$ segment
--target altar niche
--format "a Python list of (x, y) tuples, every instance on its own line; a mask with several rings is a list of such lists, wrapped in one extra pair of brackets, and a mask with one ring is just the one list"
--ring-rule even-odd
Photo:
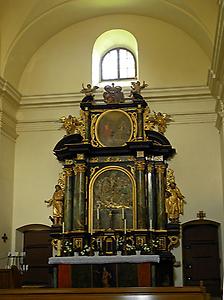
[(178, 211), (178, 203), (183, 205), (183, 196), (177, 188), (173, 171), (169, 169), (168, 161), (176, 152), (164, 135), (169, 118), (166, 114), (151, 112), (145, 100), (141, 97), (120, 100), (113, 101), (113, 94), (109, 102), (95, 101), (92, 96), (80, 104), (80, 117), (62, 117), (63, 125), (67, 133), (57, 144), (54, 149), (54, 153), (59, 161), (63, 164), (63, 170), (59, 182), (64, 193), (64, 201), (63, 224), (52, 224), (52, 235), (56, 256), (77, 256), (102, 255), (148, 255), (157, 254), (172, 265), (173, 257), (170, 250), (179, 244), (179, 216), (184, 210)]
[(130, 171), (129, 171), (123, 167), (117, 166), (108, 166), (102, 168), (93, 175), (90, 181), (89, 190), (89, 232), (111, 230), (119, 230), (125, 233), (129, 230), (133, 230), (136, 229), (136, 186), (134, 178)]

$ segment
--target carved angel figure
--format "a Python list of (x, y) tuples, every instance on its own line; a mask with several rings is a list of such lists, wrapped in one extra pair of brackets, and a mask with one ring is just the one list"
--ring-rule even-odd
[(93, 88), (91, 84), (87, 84), (87, 85), (85, 88), (83, 82), (82, 84), (82, 90), (80, 92), (85, 94), (86, 95), (83, 99), (82, 102), (92, 102), (94, 100), (94, 96), (93, 94), (99, 87), (97, 86), (93, 86)]
[(131, 91), (129, 97), (132, 97), (133, 95), (133, 98), (138, 99), (143, 99), (143, 97), (141, 95), (141, 90), (148, 86), (149, 85), (145, 83), (145, 82), (144, 80), (142, 86), (140, 82), (141, 81), (136, 81), (138, 82), (131, 82)]
[(60, 118), (60, 121), (63, 122), (62, 129), (63, 127), (66, 131), (67, 136), (68, 135), (76, 133), (80, 133), (80, 128), (78, 128), (82, 125), (81, 123), (77, 118), (70, 115), (67, 117), (64, 116)]
[(124, 95), (122, 91), (122, 87), (120, 86), (115, 86), (113, 82), (110, 87), (110, 85), (106, 85), (105, 88), (104, 86), (105, 92), (103, 93), (104, 101), (109, 104), (110, 103), (120, 103), (124, 102)]

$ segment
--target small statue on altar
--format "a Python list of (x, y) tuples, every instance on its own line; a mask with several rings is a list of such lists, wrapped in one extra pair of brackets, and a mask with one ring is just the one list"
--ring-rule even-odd
[(103, 268), (102, 277), (102, 283), (103, 287), (110, 287), (110, 281), (112, 277), (111, 273), (107, 271), (106, 267)]
[(141, 95), (141, 90), (147, 87), (149, 85), (145, 83), (145, 82), (144, 80), (142, 86), (140, 82), (141, 81), (136, 81), (138, 82), (131, 82), (131, 91), (129, 97), (133, 97), (135, 99), (143, 99), (143, 97)]
[(171, 182), (167, 190), (166, 191), (166, 198), (165, 202), (166, 212), (168, 216), (168, 219), (173, 223), (179, 222), (179, 218), (180, 214), (183, 214), (183, 209), (184, 197), (177, 186), (175, 182)]
[(123, 103), (124, 101), (124, 95), (122, 91), (122, 87), (120, 86), (115, 86), (115, 85), (113, 82), (110, 87), (110, 85), (107, 85), (104, 87), (105, 91), (103, 94), (104, 100), (107, 104), (116, 103)]
[(53, 219), (54, 225), (62, 225), (63, 215), (63, 207), (64, 197), (64, 193), (60, 185), (57, 184), (55, 187), (55, 191), (53, 194), (52, 198), (48, 200), (45, 200), (45, 203), (48, 203), (48, 207), (53, 206)]
[(93, 86), (93, 88), (91, 84), (87, 84), (87, 85), (85, 88), (83, 82), (82, 84), (82, 90), (80, 92), (85, 94), (86, 95), (83, 99), (82, 102), (91, 102), (89, 103), (93, 102), (94, 98), (94, 97), (93, 93), (100, 87), (96, 86)]

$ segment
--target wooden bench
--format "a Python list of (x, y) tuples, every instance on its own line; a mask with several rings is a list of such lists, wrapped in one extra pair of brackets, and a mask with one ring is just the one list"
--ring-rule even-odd
[(0, 300), (12, 300), (16, 299), (21, 300), (209, 300), (210, 298), (203, 287), (151, 287), (143, 288), (141, 287), (135, 288), (90, 288), (76, 289), (70, 288), (66, 289), (58, 288), (44, 289), (32, 288), (10, 289), (4, 289), (0, 290)]

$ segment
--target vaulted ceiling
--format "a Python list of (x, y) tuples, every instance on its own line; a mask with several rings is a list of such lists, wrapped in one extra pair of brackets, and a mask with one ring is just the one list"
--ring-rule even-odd
[(23, 71), (26, 65), (34, 53), (50, 38), (65, 28), (83, 20), (100, 16), (119, 14), (129, 14), (150, 17), (164, 21), (181, 29), (195, 39), (200, 46), (211, 60), (218, 12), (218, 3), (214, 0), (119, 0), (28, 0), (0, 0), (1, 39), (0, 44), (1, 49), (0, 54), (0, 75), (10, 81), (16, 86)]

